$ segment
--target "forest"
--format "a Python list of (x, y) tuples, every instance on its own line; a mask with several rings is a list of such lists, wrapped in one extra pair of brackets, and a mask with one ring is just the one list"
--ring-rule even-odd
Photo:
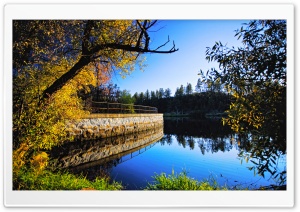
[(110, 83), (91, 89), (90, 93), (86, 95), (82, 94), (81, 98), (85, 100), (87, 105), (90, 102), (107, 102), (129, 104), (142, 105), (154, 107), (158, 108), (158, 113), (164, 113), (165, 116), (191, 116), (201, 118), (205, 118), (205, 116), (226, 116), (224, 112), (228, 109), (233, 98), (231, 94), (225, 92), (220, 84), (211, 86), (203, 82), (199, 78), (194, 92), (191, 83), (187, 83), (187, 86), (180, 85), (176, 90), (175, 94), (173, 96), (170, 88), (165, 89), (161, 88), (154, 91), (147, 90), (144, 92), (131, 94), (128, 90), (120, 90), (117, 84)]

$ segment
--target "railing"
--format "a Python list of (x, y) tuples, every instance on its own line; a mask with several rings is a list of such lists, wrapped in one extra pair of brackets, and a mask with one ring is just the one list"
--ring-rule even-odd
[(158, 143), (156, 142), (140, 149), (130, 153), (119, 158), (119, 159), (117, 163), (118, 164), (120, 164), (130, 160), (136, 157), (145, 152), (153, 147)]
[(158, 113), (158, 109), (155, 107), (146, 106), (140, 105), (128, 104), (116, 103), (102, 102), (98, 102), (92, 101), (91, 104), (91, 106), (86, 106), (86, 109), (93, 113)]

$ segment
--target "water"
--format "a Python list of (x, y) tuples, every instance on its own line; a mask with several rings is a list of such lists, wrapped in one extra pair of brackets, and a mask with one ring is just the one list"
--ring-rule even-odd
[[(217, 181), (219, 185), (229, 187), (227, 188), (242, 187), (252, 189), (262, 186), (267, 186), (275, 183), (267, 173), (263, 178), (247, 168), (254, 165), (252, 162), (243, 160), (238, 156), (239, 151), (243, 148), (243, 143), (231, 132), (229, 128), (223, 127), (218, 120), (164, 119), (164, 129), (158, 129), (145, 134), (140, 137), (154, 136), (154, 141), (147, 145), (113, 156), (108, 159), (95, 161), (88, 163), (84, 163), (68, 169), (75, 173), (82, 173), (92, 180), (98, 176), (102, 176), (108, 174), (112, 180), (122, 182), (126, 190), (140, 190), (145, 188), (149, 183), (153, 182), (153, 175), (162, 173), (171, 174), (172, 170), (176, 173), (183, 171), (187, 172), (188, 176), (198, 180), (212, 178)], [(285, 169), (285, 159), (280, 159), (278, 166), (279, 170)], [(69, 154), (77, 148), (83, 150), (80, 143), (78, 147), (71, 146), (72, 151), (68, 150)], [(99, 146), (99, 144), (93, 142), (92, 146)], [(82, 151), (79, 155), (83, 155)], [(92, 149), (91, 147), (86, 149)]]

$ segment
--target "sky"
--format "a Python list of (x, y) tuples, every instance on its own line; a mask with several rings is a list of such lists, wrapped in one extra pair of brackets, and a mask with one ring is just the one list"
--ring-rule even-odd
[(177, 87), (181, 85), (185, 86), (189, 83), (191, 83), (194, 90), (199, 76), (198, 74), (200, 70), (206, 71), (213, 67), (217, 68), (219, 64), (206, 61), (205, 56), (206, 47), (212, 47), (216, 41), (220, 41), (229, 47), (236, 46), (234, 47), (241, 46), (241, 40), (237, 40), (235, 36), (235, 30), (240, 29), (243, 24), (248, 22), (248, 20), (159, 20), (154, 30), (150, 35), (151, 39), (150, 47), (153, 49), (165, 43), (169, 35), (170, 41), (169, 45), (164, 47), (165, 50), (169, 50), (172, 46), (174, 40), (176, 47), (180, 49), (176, 52), (171, 54), (145, 54), (147, 66), (142, 73), (138, 68), (131, 74), (124, 79), (119, 75), (115, 74), (112, 79), (112, 83), (117, 84), (121, 90), (128, 90), (132, 95), (136, 92), (144, 92), (148, 89), (150, 91), (154, 91), (160, 88), (171, 88), (171, 95), (174, 95)]

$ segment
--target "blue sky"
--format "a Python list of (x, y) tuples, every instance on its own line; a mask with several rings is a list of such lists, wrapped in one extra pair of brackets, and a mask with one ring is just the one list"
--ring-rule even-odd
[(181, 83), (184, 87), (189, 83), (191, 83), (194, 89), (199, 77), (198, 74), (200, 69), (205, 71), (213, 67), (218, 67), (216, 63), (205, 61), (205, 55), (206, 47), (212, 47), (216, 41), (220, 41), (230, 47), (235, 46), (241, 46), (241, 41), (234, 37), (235, 33), (235, 30), (241, 27), (243, 23), (247, 23), (249, 20), (160, 20), (155, 28), (160, 30), (151, 34), (151, 47), (154, 49), (167, 41), (169, 35), (171, 41), (169, 46), (164, 47), (166, 50), (172, 46), (173, 39), (179, 51), (171, 54), (146, 54), (146, 62), (147, 66), (143, 73), (138, 69), (124, 79), (117, 75), (113, 77), (112, 81), (119, 86), (121, 90), (129, 90), (132, 95), (136, 92), (145, 92), (146, 90), (153, 91), (163, 88), (163, 89), (170, 88), (173, 96), (177, 87), (180, 87)]

